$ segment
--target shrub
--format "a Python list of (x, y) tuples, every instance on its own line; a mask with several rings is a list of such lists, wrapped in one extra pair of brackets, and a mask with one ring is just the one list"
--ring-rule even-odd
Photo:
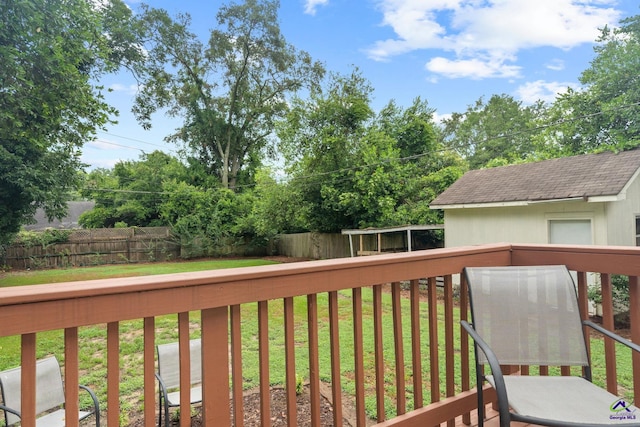
[(22, 231), (18, 233), (14, 242), (16, 244), (22, 245), (26, 247), (32, 247), (38, 245), (45, 247), (52, 244), (65, 243), (69, 241), (69, 237), (72, 232), (71, 230), (49, 229), (42, 231)]

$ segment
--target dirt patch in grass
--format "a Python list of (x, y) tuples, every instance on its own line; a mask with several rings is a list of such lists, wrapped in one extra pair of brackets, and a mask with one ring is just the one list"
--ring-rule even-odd
[[(287, 414), (286, 393), (283, 387), (271, 387), (271, 406), (270, 421), (272, 427), (287, 427)], [(260, 395), (257, 390), (245, 391), (243, 402), (244, 416), (244, 427), (261, 427)], [(303, 392), (298, 395), (296, 408), (298, 427), (306, 427), (311, 426), (311, 403), (309, 387), (305, 386)], [(329, 385), (321, 384), (320, 415), (321, 427), (334, 427), (334, 410), (331, 401)], [(352, 427), (356, 425), (355, 411), (352, 404), (346, 401), (343, 405), (343, 427)], [(144, 425), (143, 414), (130, 414), (130, 426), (139, 427)], [(199, 427), (203, 425), (199, 408), (197, 412), (192, 418), (191, 427)], [(367, 426), (375, 424), (372, 420), (367, 420)], [(178, 423), (170, 425), (178, 426)]]

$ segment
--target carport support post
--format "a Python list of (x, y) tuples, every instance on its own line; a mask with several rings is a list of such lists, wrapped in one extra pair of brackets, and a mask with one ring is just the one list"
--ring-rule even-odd
[(349, 234), (350, 253), (351, 257), (354, 257), (354, 251), (352, 238), (352, 234)]

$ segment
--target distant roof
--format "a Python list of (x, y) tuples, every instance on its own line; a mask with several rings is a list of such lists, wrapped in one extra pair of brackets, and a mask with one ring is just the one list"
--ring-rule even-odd
[(602, 201), (613, 200), (621, 194), (629, 183), (640, 172), (640, 148), (617, 153), (607, 152), (552, 159), (539, 162), (506, 166), (487, 169), (469, 171), (430, 203), (430, 207), (435, 209), (465, 207), (471, 205), (494, 204), (527, 204), (531, 202), (539, 202), (579, 198), (589, 201)]
[(43, 209), (38, 209), (34, 217), (36, 224), (27, 224), (22, 227), (27, 231), (42, 230), (47, 228), (64, 229), (68, 229), (79, 228), (78, 219), (83, 212), (93, 209), (96, 203), (92, 201), (72, 201), (67, 203), (68, 211), (67, 216), (59, 220), (55, 219), (51, 222), (48, 221)]

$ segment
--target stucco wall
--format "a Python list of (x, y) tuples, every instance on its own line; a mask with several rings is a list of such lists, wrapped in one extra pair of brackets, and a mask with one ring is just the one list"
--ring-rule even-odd
[(593, 244), (602, 245), (608, 245), (608, 239), (605, 214), (605, 203), (588, 203), (581, 201), (543, 203), (526, 206), (510, 207), (476, 208), (450, 209), (445, 211), (445, 246), (450, 247), (502, 242), (517, 243), (549, 243), (548, 221), (553, 220), (591, 219)]
[(608, 234), (608, 240), (610, 245), (630, 246), (635, 246), (635, 217), (640, 215), (640, 179), (636, 179), (631, 184), (626, 191), (625, 199), (620, 201), (607, 204)]

